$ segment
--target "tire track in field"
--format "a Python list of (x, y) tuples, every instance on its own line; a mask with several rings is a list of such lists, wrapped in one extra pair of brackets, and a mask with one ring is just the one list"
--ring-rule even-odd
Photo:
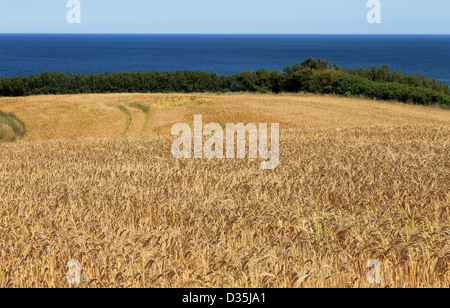
[[(125, 137), (129, 133), (135, 135), (142, 136), (148, 128), (149, 120), (149, 107), (136, 103), (131, 103), (124, 101), (120, 103), (125, 103), (130, 107), (141, 111), (143, 114), (143, 120), (138, 122), (143, 122), (141, 127), (139, 131), (137, 131), (137, 128), (140, 123), (136, 123), (132, 125), (132, 121), (136, 120), (140, 117), (134, 112), (132, 112), (123, 105), (119, 104), (120, 105), (108, 105), (118, 109), (126, 115), (126, 121), (125, 125), (123, 129), (119, 134), (118, 138)], [(134, 127), (131, 131), (130, 128), (132, 126)]]
[(130, 113), (124, 106), (120, 105), (116, 106), (115, 107), (117, 108), (125, 114), (127, 118), (125, 126), (119, 136), (119, 138), (123, 137), (127, 132), (130, 126), (132, 121), (132, 117)]
[(141, 110), (144, 115), (144, 123), (143, 123), (139, 133), (139, 136), (142, 136), (145, 132), (148, 126), (149, 122), (149, 107), (145, 106), (141, 104), (135, 103), (129, 103), (128, 105), (133, 108), (135, 108)]

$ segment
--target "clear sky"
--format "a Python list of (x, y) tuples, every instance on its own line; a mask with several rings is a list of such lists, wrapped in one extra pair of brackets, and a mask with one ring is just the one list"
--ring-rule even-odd
[(65, 18), (69, 10), (66, 6), (68, 0), (0, 0), (0, 33), (213, 33), (291, 34), (430, 34), (450, 34), (450, 0), (380, 0), (382, 7), (381, 24), (368, 24), (366, 16), (370, 9), (366, 7), (368, 0), (126, 0), (79, 0), (81, 4), (81, 24), (68, 24)]

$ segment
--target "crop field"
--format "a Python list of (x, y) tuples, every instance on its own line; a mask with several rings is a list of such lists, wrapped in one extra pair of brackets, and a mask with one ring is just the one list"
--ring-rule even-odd
[[(259, 287), (287, 288), (310, 287), (450, 287), (450, 111), (402, 104), (336, 97), (299, 95), (201, 94), (95, 94), (0, 98), (0, 111), (14, 114), (26, 125), (27, 135), (13, 143), (0, 143), (0, 287), (230, 287), (234, 288)], [(174, 159), (171, 153), (171, 128), (175, 123), (184, 122), (192, 126), (194, 115), (203, 115), (203, 123), (280, 123), (280, 164), (276, 170), (260, 170), (260, 159)], [(68, 283), (69, 260), (80, 262), (80, 283)], [(367, 280), (374, 269), (367, 266), (371, 259), (379, 262), (380, 281)]]

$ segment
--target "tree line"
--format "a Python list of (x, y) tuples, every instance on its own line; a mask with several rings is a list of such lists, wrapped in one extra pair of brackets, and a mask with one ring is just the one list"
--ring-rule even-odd
[(236, 74), (220, 76), (216, 73), (210, 73), (203, 71), (188, 71), (162, 72), (158, 71), (136, 72), (126, 72), (91, 74), (80, 74), (49, 72), (23, 77), (0, 78), (0, 96), (24, 96), (46, 94), (112, 93), (161, 93), (240, 92), (277, 93), (286, 92), (294, 93), (303, 92), (352, 96), (362, 96), (374, 99), (398, 101), (408, 103), (427, 105), (435, 104), (443, 106), (450, 106), (450, 84), (445, 83), (416, 74), (410, 75), (397, 71), (390, 71), (388, 66), (374, 67), (368, 69), (360, 67), (350, 69), (338, 67), (335, 63), (331, 65), (327, 60), (309, 58), (304, 61), (284, 68), (283, 72), (261, 69), (254, 71), (246, 71)]

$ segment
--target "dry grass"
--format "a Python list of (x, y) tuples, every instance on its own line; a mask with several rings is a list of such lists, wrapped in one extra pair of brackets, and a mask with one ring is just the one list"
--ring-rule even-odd
[[(39, 97), (17, 99), (0, 99), (0, 111), (14, 111), (29, 127), (28, 141), (0, 145), (0, 287), (68, 287), (66, 262), (77, 258), (82, 264), (81, 287), (413, 287), (450, 287), (450, 111), (376, 102), (334, 98), (255, 95), (194, 96), (170, 95), (82, 95)], [(280, 166), (274, 171), (260, 170), (259, 160), (175, 160), (170, 153), (170, 125), (180, 121), (192, 122), (194, 114), (203, 114), (204, 121), (233, 122), (281, 122), (280, 149)], [(126, 123), (126, 116), (114, 106), (123, 105), (136, 120), (138, 110), (128, 103), (149, 106), (150, 118), (144, 137), (117, 138)], [(381, 263), (381, 285), (370, 285), (366, 280), (368, 259), (378, 259)], [(136, 136), (141, 128), (132, 122), (129, 133)], [(42, 140), (47, 139), (71, 139), (93, 137), (77, 140)], [(65, 120), (72, 128), (63, 129)]]

